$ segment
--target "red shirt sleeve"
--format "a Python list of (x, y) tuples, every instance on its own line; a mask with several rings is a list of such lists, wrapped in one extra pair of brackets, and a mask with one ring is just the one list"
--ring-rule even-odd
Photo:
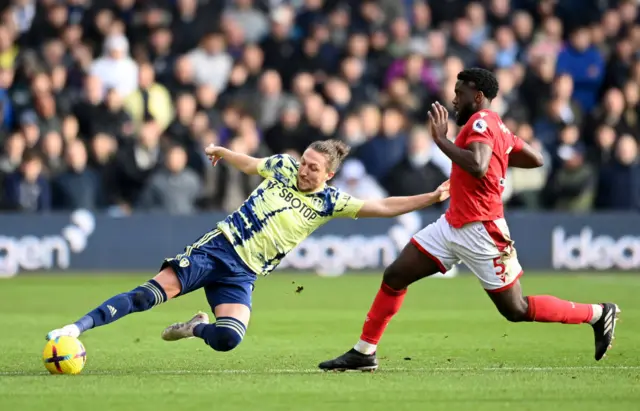
[(467, 136), (465, 143), (467, 145), (473, 142), (479, 142), (488, 145), (493, 148), (494, 144), (494, 139), (490, 130), (488, 122), (483, 118), (478, 116), (477, 118), (473, 119), (471, 126), (468, 131)]
[(514, 135), (514, 145), (512, 151), (513, 152), (517, 152), (521, 151), (524, 145), (524, 141), (518, 137)]

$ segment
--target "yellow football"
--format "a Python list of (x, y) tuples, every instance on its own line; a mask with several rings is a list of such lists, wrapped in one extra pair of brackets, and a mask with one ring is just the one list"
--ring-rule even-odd
[(48, 341), (43, 352), (43, 362), (48, 371), (52, 374), (79, 374), (85, 366), (86, 360), (86, 351), (84, 346), (77, 338), (66, 336), (62, 336), (52, 340)]

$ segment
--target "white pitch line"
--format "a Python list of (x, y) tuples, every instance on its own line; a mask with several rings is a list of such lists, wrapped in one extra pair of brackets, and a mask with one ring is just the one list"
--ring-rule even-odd
[[(632, 370), (640, 370), (640, 366), (567, 366), (565, 367), (485, 367), (481, 368), (467, 367), (440, 367), (426, 368), (428, 367), (414, 368), (397, 367), (389, 368), (380, 368), (379, 373), (392, 372), (543, 372), (601, 370), (613, 371)], [(324, 373), (319, 369), (276, 369), (254, 370), (230, 369), (228, 370), (157, 370), (145, 371), (107, 370), (93, 370), (84, 372), (83, 375), (137, 375), (138, 373), (152, 375), (173, 375), (177, 374), (210, 375), (235, 374), (309, 374)], [(0, 372), (0, 376), (30, 376), (47, 375), (47, 372), (38, 372), (34, 373), (24, 372)]]

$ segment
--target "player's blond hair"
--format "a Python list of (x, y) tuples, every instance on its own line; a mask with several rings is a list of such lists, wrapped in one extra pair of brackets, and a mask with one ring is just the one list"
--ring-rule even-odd
[(335, 172), (343, 161), (348, 155), (350, 151), (350, 147), (343, 142), (335, 139), (329, 139), (331, 140), (317, 141), (313, 142), (308, 148), (311, 149), (326, 156), (328, 161), (328, 167), (331, 172)]

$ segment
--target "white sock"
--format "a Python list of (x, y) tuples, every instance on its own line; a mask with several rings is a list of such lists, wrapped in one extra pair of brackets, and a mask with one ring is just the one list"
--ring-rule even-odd
[(366, 355), (370, 355), (375, 353), (377, 348), (377, 345), (368, 343), (362, 340), (359, 340), (357, 344), (354, 347), (355, 350), (361, 353)]
[(594, 304), (592, 305), (593, 309), (593, 316), (591, 320), (590, 319), (589, 324), (594, 324), (601, 318), (603, 311), (603, 307), (599, 304)]
[(80, 336), (81, 332), (78, 326), (74, 324), (70, 324), (63, 327), (64, 332), (65, 331), (68, 331), (70, 335), (76, 338)]

